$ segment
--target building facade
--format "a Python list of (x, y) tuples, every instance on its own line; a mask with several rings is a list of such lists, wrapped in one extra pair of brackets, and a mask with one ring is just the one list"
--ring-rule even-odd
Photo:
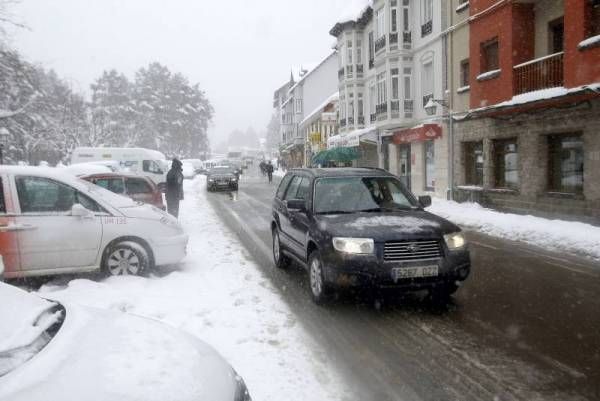
[(338, 59), (340, 139), (331, 142), (358, 147), (361, 158), (355, 163), (359, 166), (377, 166), (385, 168), (397, 175), (415, 193), (431, 193), (445, 197), (448, 190), (448, 137), (443, 122), (444, 111), (440, 108), (432, 115), (426, 114), (425, 105), (432, 99), (443, 99), (446, 81), (443, 77), (444, 50), (441, 32), (444, 28), (442, 0), (376, 0), (367, 4), (354, 19), (337, 23), (329, 33), (337, 38)]
[[(542, 0), (523, 2), (488, 0), (469, 0), (469, 110), (467, 114), (454, 120), (454, 180), (456, 184), (455, 197), (460, 200), (476, 200), (487, 206), (509, 211), (600, 222), (600, 2), (595, 0)], [(460, 59), (464, 55), (452, 54), (454, 58)]]

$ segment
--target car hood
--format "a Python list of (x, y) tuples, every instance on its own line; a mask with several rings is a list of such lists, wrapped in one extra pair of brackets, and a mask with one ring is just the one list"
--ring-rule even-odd
[(440, 238), (445, 234), (461, 230), (458, 226), (438, 216), (422, 210), (413, 210), (409, 211), (397, 211), (385, 213), (363, 213), (328, 215), (317, 215), (316, 217), (319, 228), (324, 230), (333, 236), (346, 237), (372, 238), (378, 241), (432, 238)]
[(168, 215), (163, 211), (159, 209), (152, 205), (148, 204), (135, 203), (123, 207), (119, 207), (118, 210), (125, 216), (130, 218), (134, 218), (155, 220), (159, 220), (164, 217)]
[(208, 178), (211, 179), (232, 179), (237, 177), (233, 174), (216, 174), (214, 175), (209, 175)]
[(183, 401), (192, 400), (230, 401), (234, 399), (237, 377), (234, 371), (222, 357), (208, 345), (193, 337), (156, 321), (117, 312), (65, 305), (66, 315), (63, 325), (53, 339), (34, 357), (13, 371), (0, 378), (0, 399), (6, 401), (87, 400), (91, 401), (130, 400), (159, 401), (175, 399)]

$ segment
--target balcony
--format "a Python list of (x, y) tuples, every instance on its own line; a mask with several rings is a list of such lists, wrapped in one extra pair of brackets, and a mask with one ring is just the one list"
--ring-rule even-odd
[(339, 68), (338, 75), (338, 77), (341, 82), (344, 78), (345, 70), (343, 66), (340, 70)]
[(370, 121), (371, 123), (375, 123), (377, 118), (377, 114), (375, 113), (371, 114), (370, 115)]
[(346, 126), (346, 119), (341, 119), (339, 124), (342, 128)]
[(391, 112), (394, 114), (398, 114), (400, 110), (400, 101), (398, 100), (392, 100), (390, 106)]
[(365, 117), (363, 115), (359, 115), (358, 118), (358, 125), (363, 126), (364, 126), (365, 122)]
[(390, 45), (399, 43), (398, 42), (398, 33), (390, 33), (389, 36), (389, 41)]
[(352, 65), (350, 65), (346, 67), (346, 77), (349, 79), (353, 78), (353, 72), (354, 70)]
[(387, 103), (383, 103), (383, 104), (376, 105), (376, 114), (378, 119), (381, 120), (386, 118), (387, 117), (387, 113), (388, 107)]
[(369, 60), (369, 69), (373, 69), (374, 67), (374, 59), (372, 58), (370, 59)]
[(356, 72), (357, 78), (362, 78), (364, 74), (364, 66), (361, 64), (357, 64), (356, 67)]
[(412, 113), (414, 109), (414, 105), (413, 100), (404, 100), (404, 111), (407, 113)]
[(514, 90), (516, 95), (548, 88), (559, 87), (564, 86), (564, 80), (563, 63), (564, 53), (561, 52), (520, 64), (514, 67)]
[(354, 124), (354, 117), (348, 117), (347, 120), (347, 125), (349, 126), (353, 126)]
[(421, 31), (422, 37), (424, 37), (432, 33), (432, 19), (421, 26)]
[(409, 46), (412, 42), (412, 36), (410, 31), (405, 31), (407, 32), (403, 32), (403, 43), (405, 44), (409, 44)]
[(387, 37), (383, 36), (381, 37), (375, 41), (375, 51), (376, 53), (384, 49), (386, 45), (386, 38)]

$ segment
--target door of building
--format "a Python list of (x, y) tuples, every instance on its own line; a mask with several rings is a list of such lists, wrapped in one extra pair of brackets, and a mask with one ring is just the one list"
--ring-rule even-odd
[(399, 146), (399, 150), (398, 154), (399, 160), (398, 167), (399, 165), (399, 177), (401, 181), (406, 187), (407, 189), (411, 190), (411, 148), (410, 144), (404, 144)]

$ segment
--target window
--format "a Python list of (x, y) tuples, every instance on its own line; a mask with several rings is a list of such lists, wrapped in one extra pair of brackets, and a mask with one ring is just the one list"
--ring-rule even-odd
[(282, 199), (284, 195), (288, 185), (293, 177), (293, 176), (288, 174), (282, 179), (277, 191), (276, 196), (278, 199)]
[(349, 102), (348, 117), (349, 119), (353, 119), (355, 115), (354, 112), (354, 101), (353, 94), (350, 94), (349, 97)]
[(395, 68), (391, 70), (391, 83), (392, 87), (391, 100), (398, 100), (399, 98), (399, 69)]
[(375, 51), (374, 46), (374, 32), (372, 31), (370, 32), (369, 33), (369, 68), (373, 68), (374, 66), (372, 62), (372, 61), (374, 58)]
[(403, 22), (404, 32), (409, 32), (411, 31), (410, 24), (409, 11), (408, 7), (404, 7), (403, 10)]
[(433, 0), (421, 0), (421, 21), (422, 25), (423, 25), (433, 20)]
[(503, 140), (498, 140), (494, 142), (494, 159), (495, 181), (495, 188), (502, 188), (517, 189), (519, 185), (518, 160), (518, 147), (516, 138)]
[(421, 85), (423, 98), (423, 106), (429, 101), (429, 99), (433, 97), (434, 87), (433, 61), (429, 61), (423, 65), (421, 81)]
[(143, 179), (131, 178), (127, 178), (126, 183), (127, 193), (131, 195), (136, 194), (150, 194), (153, 192), (151, 186)]
[(122, 178), (103, 178), (101, 179), (96, 179), (95, 184), (117, 194), (124, 194), (124, 184)]
[(406, 100), (410, 100), (412, 99), (411, 86), (411, 80), (412, 70), (409, 68), (404, 68), (404, 99)]
[(391, 11), (391, 31), (392, 33), (396, 33), (398, 30), (398, 12), (397, 8), (392, 8)]
[(466, 59), (461, 61), (460, 66), (460, 86), (463, 87), (469, 86), (470, 82), (469, 76), (470, 72), (470, 64), (469, 59)]
[(484, 163), (483, 150), (483, 142), (465, 142), (463, 146), (465, 158), (465, 183), (468, 185), (483, 186), (483, 167)]
[(377, 104), (379, 105), (388, 103), (387, 102), (386, 77), (386, 73), (384, 72), (377, 75)]
[(584, 154), (583, 147), (583, 138), (579, 135), (553, 135), (548, 137), (549, 163), (549, 190), (554, 192), (573, 193), (583, 193)]
[(2, 180), (0, 177), (0, 213), (2, 213), (2, 214), (6, 213), (6, 209), (4, 193), (4, 189)]
[(16, 177), (16, 183), (21, 213), (62, 213), (70, 211), (74, 204), (78, 203), (92, 211), (104, 211), (96, 202), (69, 186), (49, 179), (37, 177)]
[(435, 190), (435, 178), (436, 174), (435, 169), (435, 145), (433, 140), (424, 142), (425, 162), (425, 184), (426, 190), (431, 191)]
[(352, 41), (350, 40), (348, 41), (347, 42), (347, 61), (348, 65), (352, 65), (353, 63), (353, 50)]
[(299, 199), (306, 200), (309, 198), (310, 186), (310, 179), (306, 177), (302, 177), (302, 178), (299, 185), (294, 199)]
[(376, 23), (377, 37), (378, 39), (385, 35), (386, 34), (385, 27), (385, 10), (386, 9), (382, 8), (377, 11), (376, 16)]
[(549, 53), (552, 54), (564, 51), (564, 18), (562, 17), (552, 21), (548, 24), (549, 44)]
[(357, 64), (361, 64), (363, 63), (362, 58), (362, 42), (361, 40), (357, 40), (356, 53), (356, 62)]
[(499, 69), (499, 49), (497, 37), (491, 40), (482, 44), (481, 47), (481, 58), (482, 56), (481, 65), (481, 73), (483, 73)]
[(364, 116), (364, 108), (363, 99), (363, 95), (364, 94), (360, 93), (358, 95), (358, 101), (357, 106), (358, 116), (359, 118)]
[(296, 107), (296, 113), (298, 114), (302, 113), (302, 99), (296, 99), (295, 103)]
[(143, 171), (155, 174), (162, 174), (164, 173), (161, 167), (156, 161), (150, 160), (143, 160), (142, 165)]
[(586, 13), (587, 37), (590, 37), (600, 35), (600, 1), (596, 0), (588, 0), (586, 3)]
[(372, 115), (376, 113), (377, 97), (377, 89), (376, 85), (373, 81), (370, 86), (369, 93), (370, 91), (370, 114)]
[(292, 180), (288, 188), (285, 196), (285, 200), (297, 199), (295, 197), (297, 193), (300, 186), (301, 181), (303, 177), (297, 176), (295, 176)]

